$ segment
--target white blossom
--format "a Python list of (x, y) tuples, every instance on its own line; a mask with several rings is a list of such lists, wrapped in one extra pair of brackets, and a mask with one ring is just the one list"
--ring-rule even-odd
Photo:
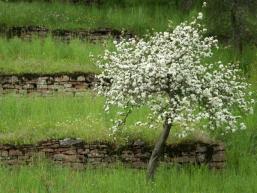
[(202, 20), (203, 18), (203, 14), (200, 12), (199, 11), (197, 18), (197, 19)]
[[(182, 23), (174, 28), (172, 32), (168, 31), (164, 32), (157, 32), (147, 38), (141, 38), (121, 39), (121, 42), (114, 42), (116, 50), (112, 52), (107, 50), (102, 58), (97, 61), (98, 66), (102, 69), (102, 73), (98, 76), (99, 80), (97, 87), (98, 93), (106, 97), (106, 106), (105, 110), (109, 110), (109, 106), (115, 104), (124, 109), (125, 112), (130, 112), (128, 109), (137, 108), (141, 106), (148, 106), (151, 111), (150, 116), (155, 118), (156, 122), (168, 118), (168, 123), (180, 124), (184, 129), (180, 136), (184, 136), (189, 132), (193, 131), (192, 123), (203, 121), (208, 124), (202, 128), (208, 128), (212, 131), (218, 129), (223, 129), (222, 134), (233, 132), (239, 129), (245, 129), (245, 125), (240, 122), (240, 115), (237, 114), (235, 108), (247, 112), (252, 111), (251, 107), (254, 102), (251, 98), (248, 89), (249, 85), (239, 74), (239, 69), (235, 66), (231, 64), (224, 64), (220, 61), (216, 63), (209, 63), (203, 62), (203, 58), (211, 57), (213, 54), (212, 50), (217, 47), (217, 40), (212, 37), (207, 37), (203, 36), (205, 29), (199, 24), (197, 19), (202, 19), (203, 14), (199, 13), (196, 19), (192, 23), (186, 22)], [(124, 119), (120, 119), (115, 122), (114, 131), (126, 120), (127, 114), (125, 113)], [(136, 124), (141, 126), (141, 121)]]

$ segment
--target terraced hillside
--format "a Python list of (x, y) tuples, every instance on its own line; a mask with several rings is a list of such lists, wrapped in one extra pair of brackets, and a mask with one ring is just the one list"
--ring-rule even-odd
[[(251, 89), (256, 100), (257, 78), (257, 15), (254, 2), (247, 8), (240, 4), (245, 15), (241, 15), (244, 28), (240, 32), (238, 48), (230, 10), (224, 4), (224, 10), (220, 12), (221, 18), (217, 18), (219, 3), (215, 4), (208, 0), (206, 9), (202, 8), (202, 0), (144, 0), (140, 1), (132, 0), (104, 0), (54, 1), (32, 0), (28, 1), (12, 0), (9, 1), (0, 1), (0, 163), (8, 163), (0, 166), (0, 192), (70, 192), (111, 192), (173, 192), (226, 193), (257, 192), (257, 105), (253, 115), (242, 115), (247, 125), (247, 129), (225, 137), (218, 134), (213, 135), (197, 131), (183, 140), (174, 134), (169, 137), (167, 147), (163, 153), (162, 164), (155, 183), (148, 185), (143, 176), (143, 171), (125, 167), (119, 162), (142, 164), (147, 163), (152, 146), (161, 132), (162, 124), (150, 129), (148, 126), (138, 126), (137, 121), (147, 120), (149, 110), (146, 106), (136, 110), (128, 116), (125, 131), (114, 137), (110, 128), (120, 109), (115, 105), (109, 114), (104, 111), (104, 97), (97, 95), (94, 88), (98, 80), (96, 76), (102, 70), (95, 65), (96, 58), (106, 50), (115, 51), (114, 41), (119, 41), (123, 38), (142, 37), (149, 33), (171, 30), (178, 24), (186, 20), (192, 20), (200, 10), (204, 13), (203, 22), (208, 30), (205, 35), (213, 35), (219, 39), (219, 50), (214, 50), (214, 54), (207, 62), (222, 60), (226, 63), (238, 63), (246, 80), (252, 84)], [(88, 169), (79, 171), (57, 165), (68, 162)], [(206, 168), (211, 164), (221, 164), (223, 171), (213, 171)], [(184, 144), (196, 142), (196, 146), (192, 154)], [(43, 157), (30, 154), (31, 150), (40, 152), (42, 148), (39, 144), (43, 144)], [(181, 144), (183, 151), (168, 148)], [(217, 143), (221, 145), (219, 150), (208, 148)], [(18, 168), (6, 166), (20, 163), (24, 164)], [(175, 124), (174, 133), (183, 129)], [(64, 141), (71, 142), (70, 146), (60, 145)], [(56, 165), (44, 158), (54, 158)], [(96, 169), (92, 166), (100, 164), (101, 166)], [(207, 144), (203, 149), (200, 144)], [(186, 167), (179, 167), (185, 163)], [(110, 168), (100, 167), (104, 165)]]

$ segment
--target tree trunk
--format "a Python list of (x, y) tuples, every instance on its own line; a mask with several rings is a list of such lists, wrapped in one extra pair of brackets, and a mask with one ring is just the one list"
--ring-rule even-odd
[(163, 149), (165, 143), (169, 135), (172, 124), (173, 123), (168, 123), (168, 118), (166, 118), (163, 125), (163, 130), (161, 135), (159, 139), (155, 145), (155, 146), (149, 161), (147, 171), (147, 180), (151, 180), (152, 181), (154, 180), (154, 176), (156, 168), (158, 164), (158, 159)]

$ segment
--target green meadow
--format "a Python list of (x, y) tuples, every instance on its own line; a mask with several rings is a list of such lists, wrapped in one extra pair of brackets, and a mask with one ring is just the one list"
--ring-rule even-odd
[[(14, 38), (8, 39), (4, 38), (0, 38), (0, 67), (1, 73), (9, 74), (32, 73), (47, 73), (70, 72), (86, 72), (99, 73), (100, 69), (95, 64), (96, 57), (103, 54), (105, 49), (114, 50), (114, 46), (111, 39), (100, 42), (94, 42), (82, 41), (78, 39), (74, 39), (68, 42), (64, 42), (55, 39), (49, 36), (49, 37), (42, 39), (35, 37), (30, 40), (22, 40), (18, 38)], [(255, 68), (257, 61), (257, 50), (256, 46), (250, 44), (244, 46), (242, 55), (238, 54), (232, 46), (220, 43), (219, 50), (214, 49), (214, 54), (212, 58), (208, 59), (208, 62), (222, 61), (226, 63), (236, 63), (239, 61), (242, 68), (247, 73), (257, 69)], [(250, 76), (255, 76), (253, 72)]]
[(86, 72), (91, 72), (98, 73), (99, 70), (94, 64), (93, 58), (89, 57), (92, 55), (96, 56), (103, 54), (105, 49), (112, 49), (113, 45), (111, 40), (107, 40), (102, 43), (92, 43), (83, 41), (83, 42), (77, 39), (71, 40), (69, 43), (63, 42), (59, 40), (55, 40), (49, 36), (43, 40), (38, 38), (34, 38), (30, 41), (25, 41), (18, 38), (8, 39), (4, 38), (0, 38), (0, 69), (2, 73), (17, 73), (15, 74), (24, 73), (44, 73), (67, 72), (73, 72), (77, 71)]
[[(145, 178), (145, 170), (127, 168), (118, 163), (114, 167), (104, 168), (93, 168), (89, 166), (84, 170), (80, 171), (54, 164), (48, 160), (41, 159), (30, 165), (17, 166), (11, 167), (0, 164), (0, 193), (164, 193), (257, 193), (257, 105), (254, 105), (254, 115), (242, 115), (248, 129), (224, 136), (216, 135), (201, 135), (197, 131), (186, 139), (179, 139), (174, 135), (175, 131), (183, 128), (174, 126), (167, 143), (175, 143), (190, 139), (207, 139), (222, 141), (226, 148), (226, 166), (224, 170), (214, 171), (204, 167), (189, 166), (185, 167), (162, 164), (158, 169), (155, 182), (149, 184)], [(97, 141), (105, 141), (119, 143), (125, 143), (130, 140), (141, 139), (151, 144), (155, 142), (161, 131), (162, 126), (158, 125), (154, 128), (134, 126), (138, 120), (146, 120), (149, 110), (146, 106), (136, 110), (128, 117), (125, 130), (114, 139), (109, 128), (113, 125), (111, 121), (117, 117), (118, 108), (114, 105), (109, 114), (104, 111), (104, 98), (93, 91), (88, 91), (82, 96), (71, 96), (60, 93), (45, 97), (36, 94), (26, 95), (12, 94), (0, 95), (0, 144), (29, 144), (48, 139), (80, 138), (88, 142)], [(102, 28), (109, 28), (128, 31), (141, 37), (149, 31), (166, 31), (170, 20), (174, 26), (187, 19), (191, 19), (201, 8), (202, 1), (198, 1), (189, 9), (181, 9), (181, 1), (157, 0), (106, 0), (103, 4), (86, 6), (81, 2), (73, 4), (56, 0), (48, 2), (41, 0), (10, 0), (8, 1), (0, 1), (0, 31), (3, 32), (12, 27), (40, 26), (53, 30), (57, 29), (72, 30), (92, 30)], [(0, 74), (12, 74), (33, 73), (37, 74), (65, 72), (86, 72), (99, 73), (100, 69), (96, 65), (93, 56), (103, 55), (105, 49), (114, 50), (114, 46), (111, 39), (99, 42), (82, 41), (75, 38), (68, 42), (64, 42), (50, 36), (43, 38), (34, 37), (30, 40), (23, 40), (17, 37), (8, 38), (1, 32), (0, 43)], [(202, 12), (206, 15), (203, 21), (208, 29), (208, 33), (216, 36), (220, 39), (219, 50), (214, 50), (214, 54), (207, 62), (223, 61), (225, 63), (238, 63), (243, 71), (242, 75), (252, 84), (250, 89), (254, 94), (254, 99), (257, 100), (257, 83), (256, 12), (252, 11), (243, 15), (245, 30), (242, 53), (233, 47), (230, 11), (220, 11), (224, 4), (209, 0), (210, 6)], [(215, 10), (212, 3), (217, 3)]]
[(94, 193), (160, 193), (246, 193), (252, 193), (256, 192), (257, 188), (256, 180), (257, 176), (257, 162), (255, 157), (244, 154), (245, 157), (235, 159), (241, 164), (230, 166), (223, 171), (211, 171), (206, 168), (189, 167), (187, 168), (161, 166), (158, 170), (155, 183), (147, 183), (145, 177), (145, 171), (126, 168), (119, 166), (112, 168), (88, 168), (83, 171), (77, 171), (43, 162), (32, 166), (25, 166), (17, 168), (0, 167), (0, 188), (2, 192), (9, 193), (26, 193), (30, 192), (45, 193), (59, 193), (63, 192), (72, 193), (83, 193), (87, 192)]
[(166, 29), (168, 24), (168, 20), (172, 20), (173, 22), (178, 23), (185, 19), (189, 15), (183, 13), (175, 8), (173, 5), (153, 5), (143, 4), (127, 6), (122, 6), (118, 4), (113, 6), (109, 5), (97, 6), (86, 6), (70, 4), (66, 4), (55, 2), (56, 3), (34, 2), (22, 2), (12, 3), (0, 1), (0, 24), (5, 27), (20, 26), (42, 26), (51, 29), (86, 29), (88, 30), (107, 27), (120, 30), (125, 29), (131, 32), (140, 34), (144, 33), (148, 30), (153, 28), (158, 31)]

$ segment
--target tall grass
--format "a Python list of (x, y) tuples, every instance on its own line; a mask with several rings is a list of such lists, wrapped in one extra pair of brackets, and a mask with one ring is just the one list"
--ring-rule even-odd
[[(34, 143), (46, 139), (53, 138), (78, 137), (88, 141), (102, 140), (107, 141), (112, 141), (113, 137), (109, 135), (110, 131), (109, 129), (112, 125), (112, 119), (117, 118), (116, 112), (120, 109), (114, 107), (110, 113), (105, 113), (103, 109), (105, 99), (89, 92), (82, 97), (77, 97), (57, 95), (50, 97), (25, 96), (9, 95), (0, 96), (0, 139), (1, 143)], [(161, 125), (151, 129), (146, 126), (139, 127), (134, 125), (138, 121), (146, 121), (149, 109), (143, 107), (134, 111), (128, 118), (125, 129), (117, 138), (118, 142), (126, 142), (123, 140), (129, 140), (139, 138), (148, 142), (153, 143), (161, 132)], [(243, 115), (243, 118), (247, 125), (247, 131), (238, 131), (238, 134), (227, 135), (225, 139), (217, 135), (217, 138), (226, 141), (229, 146), (231, 141), (243, 140), (242, 148), (252, 143), (251, 140), (256, 140), (257, 122), (257, 104), (256, 106), (254, 115)], [(183, 128), (175, 125), (172, 129), (171, 135), (168, 141), (170, 143), (178, 142), (178, 138), (173, 134)], [(200, 139), (205, 136), (199, 134), (197, 130), (190, 137)], [(232, 144), (233, 147), (238, 144)]]
[(109, 168), (87, 169), (83, 171), (77, 171), (45, 163), (32, 166), (25, 166), (18, 168), (12, 168), (0, 167), (0, 188), (3, 193), (26, 193), (30, 192), (45, 193), (57, 193), (61, 192), (74, 193), (83, 193), (87, 192), (92, 193), (163, 193), (248, 193), (255, 193), (257, 190), (257, 185), (256, 181), (257, 175), (257, 163), (253, 156), (246, 158), (240, 158), (240, 164), (234, 168), (228, 168), (223, 171), (211, 171), (206, 168), (188, 167), (190, 168), (168, 167), (162, 166), (157, 173), (157, 177), (155, 183), (147, 183), (145, 179), (145, 171), (119, 167), (115, 169)]
[(31, 2), (33, 3), (24, 2), (10, 3), (0, 1), (0, 23), (3, 27), (22, 26), (43, 26), (52, 29), (93, 29), (107, 27), (118, 29), (125, 29), (132, 32), (141, 34), (146, 32), (148, 30), (153, 28), (158, 31), (164, 30), (167, 28), (168, 20), (173, 20), (174, 23), (177, 24), (184, 20), (188, 15), (180, 11), (170, 4), (142, 4), (127, 6), (123, 6), (120, 4), (115, 5), (89, 6), (73, 5), (69, 4), (57, 3)]
[[(171, 20), (175, 26), (185, 20), (189, 20), (199, 12), (204, 10), (201, 8), (202, 0), (194, 1), (191, 5), (179, 0), (172, 1), (164, 0), (144, 0), (140, 1), (134, 0), (124, 0), (120, 1), (116, 0), (105, 1), (100, 5), (84, 6), (80, 4), (75, 4), (63, 3), (62, 0), (54, 0), (50, 3), (43, 0), (33, 0), (30, 2), (26, 2), (11, 0), (16, 2), (8, 2), (0, 1), (0, 28), (5, 29), (6, 27), (21, 26), (42, 26), (51, 29), (93, 29), (109, 27), (121, 30), (125, 29), (136, 34), (142, 35), (153, 28), (156, 31), (163, 31), (167, 29), (168, 21)], [(204, 15), (204, 22), (208, 30), (208, 34), (215, 35), (225, 40), (231, 39), (232, 35), (231, 14), (231, 4), (222, 2), (208, 1), (208, 5)], [(247, 44), (250, 40), (256, 43), (256, 28), (257, 24), (256, 19), (256, 12), (242, 6), (243, 13), (243, 38)]]
[(63, 71), (64, 72), (80, 71), (89, 72), (99, 72), (99, 69), (94, 65), (92, 59), (91, 61), (90, 55), (102, 55), (105, 49), (112, 49), (113, 46), (110, 40), (104, 44), (96, 43), (83, 42), (77, 39), (69, 41), (71, 43), (66, 43), (52, 39), (53, 38), (49, 37), (43, 40), (41, 39), (35, 38), (30, 41), (24, 41), (20, 39), (16, 38), (7, 40), (8, 39), (0, 38), (0, 68), (1, 72), (8, 73), (20, 73), (24, 72), (29, 73), (50, 73)]
[[(110, 132), (109, 129), (112, 124), (111, 119), (115, 118), (118, 109), (114, 108), (109, 114), (105, 113), (103, 108), (104, 100), (102, 97), (96, 96), (92, 93), (88, 93), (81, 97), (64, 96), (58, 95), (52, 97), (22, 96), (10, 95), (0, 96), (0, 139), (1, 143), (5, 143), (9, 142), (16, 143), (31, 143), (46, 139), (53, 138), (78, 137), (88, 141), (103, 140), (111, 141), (112, 137), (109, 136)], [(145, 120), (147, 115), (147, 108), (141, 108), (143, 109), (136, 110), (129, 118), (127, 122), (128, 130), (123, 134), (128, 134), (129, 132), (130, 137), (140, 137), (148, 141), (153, 139), (155, 134), (159, 132), (158, 128), (150, 130), (147, 128), (140, 129), (133, 126), (135, 122), (141, 120)]]
[(204, 59), (205, 62), (209, 62), (210, 63), (214, 62), (221, 61), (225, 64), (239, 64), (239, 66), (243, 71), (249, 80), (257, 79), (256, 75), (254, 72), (257, 68), (257, 48), (255, 45), (248, 43), (250, 44), (245, 45), (242, 51), (242, 54), (240, 54), (236, 51), (234, 47), (228, 44), (221, 44), (219, 45), (219, 49), (214, 49), (213, 52), (213, 56), (210, 58)]
[[(0, 70), (4, 73), (26, 73), (30, 72), (35, 73), (40, 73), (69, 72), (79, 71), (88, 72), (93, 72), (98, 73), (99, 69), (94, 64), (94, 62), (90, 56), (91, 55), (97, 56), (98, 55), (102, 55), (105, 49), (113, 50), (114, 46), (110, 39), (104, 43), (94, 43), (84, 42), (77, 39), (71, 40), (70, 43), (65, 43), (54, 39), (50, 37), (44, 39), (34, 38), (30, 41), (24, 41), (18, 38), (8, 39), (0, 38)], [(242, 55), (237, 54), (233, 48), (233, 47), (221, 44), (219, 50), (214, 50), (214, 54), (212, 58), (207, 61), (212, 62), (220, 60), (226, 63), (236, 63), (240, 61), (241, 68), (247, 72), (256, 70), (255, 66), (257, 66), (257, 48), (250, 44), (244, 47)], [(253, 77), (257, 75), (251, 74)]]

